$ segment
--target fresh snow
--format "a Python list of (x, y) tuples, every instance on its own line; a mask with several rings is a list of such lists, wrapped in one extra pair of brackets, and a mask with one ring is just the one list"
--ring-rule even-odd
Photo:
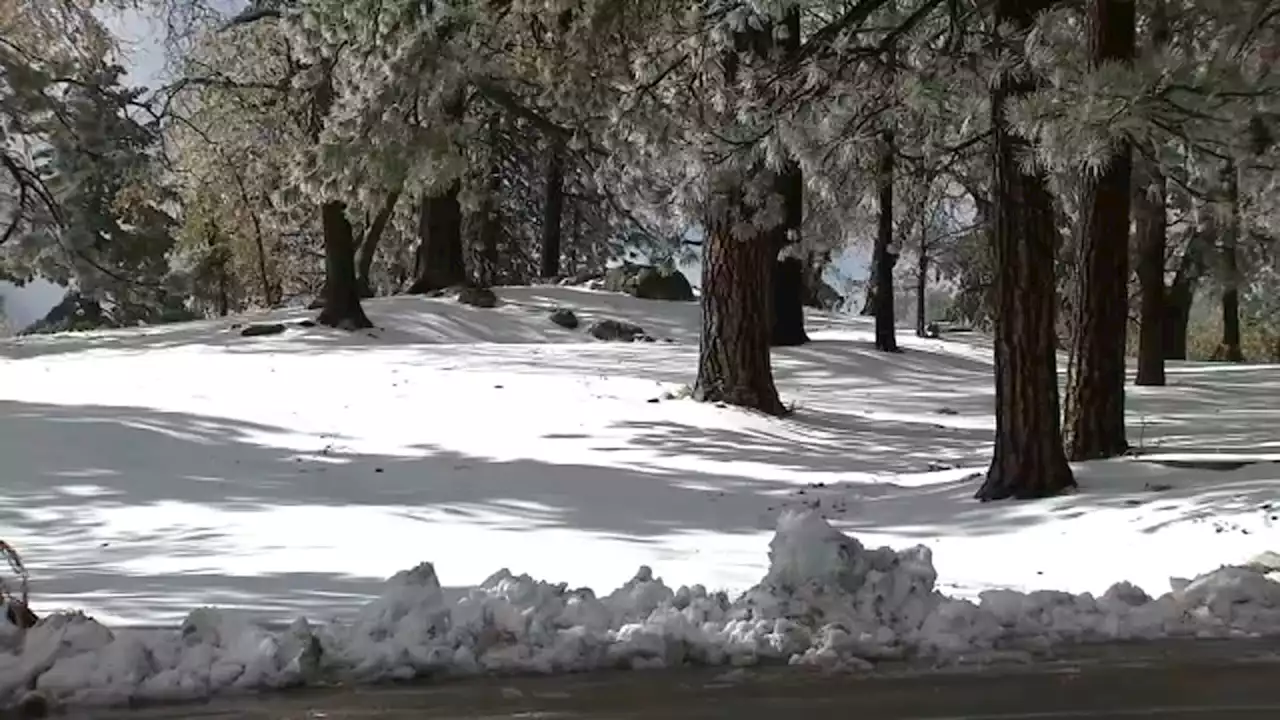
[[(789, 661), (851, 667), (903, 653), (950, 657), (1014, 645), (1140, 637), (1280, 632), (1280, 586), (1266, 577), (1280, 562), (1246, 563), (1277, 546), (1280, 371), (1276, 366), (1174, 364), (1167, 388), (1129, 388), (1130, 438), (1146, 455), (1077, 466), (1081, 492), (1044, 502), (981, 505), (970, 499), (991, 452), (991, 350), (978, 335), (902, 339), (905, 355), (876, 354), (864, 319), (811, 314), (812, 344), (774, 353), (779, 388), (798, 411), (785, 421), (677, 399), (696, 366), (697, 304), (650, 302), (575, 287), (502, 288), (496, 309), (467, 308), (447, 299), (395, 298), (367, 303), (379, 330), (353, 334), (293, 326), (283, 335), (246, 338), (227, 320), (136, 330), (21, 339), (0, 343), (0, 445), (7, 477), (0, 495), (0, 526), (32, 570), (35, 611), (82, 610), (53, 616), (23, 636), (10, 628), (0, 662), (0, 695), (13, 701), (32, 686), (59, 702), (108, 703), (140, 698), (200, 697), (223, 689), (276, 687), (334, 677), (374, 680), (438, 672), (585, 670), (598, 667)], [(638, 323), (656, 342), (605, 344), (547, 320), (554, 307), (571, 307), (584, 322), (610, 317)], [(294, 322), (306, 313), (282, 310), (248, 320)]]

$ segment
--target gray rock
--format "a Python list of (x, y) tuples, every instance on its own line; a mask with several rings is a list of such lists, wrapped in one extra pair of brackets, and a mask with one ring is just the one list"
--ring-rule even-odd
[(577, 329), (580, 325), (580, 320), (573, 311), (567, 308), (558, 308), (550, 314), (550, 320), (555, 324), (567, 329)]
[(498, 303), (498, 299), (495, 293), (489, 288), (473, 287), (464, 287), (459, 290), (457, 294), (457, 301), (462, 304), (468, 305), (481, 308), (492, 308), (496, 307)]
[(634, 290), (636, 277), (641, 266), (625, 262), (621, 265), (608, 269), (605, 273), (603, 279), (603, 289), (610, 292), (633, 294)]
[(276, 335), (284, 333), (288, 327), (281, 323), (265, 323), (263, 324), (254, 324), (243, 328), (240, 333), (243, 337), (250, 337)]
[(692, 287), (684, 274), (676, 270), (669, 270), (652, 267), (645, 267), (637, 274), (635, 289), (633, 293), (637, 298), (658, 300), (679, 301), (691, 301), (695, 299)]
[(591, 336), (602, 341), (611, 341), (632, 342), (647, 337), (644, 329), (637, 325), (617, 320), (605, 319), (592, 324), (588, 331)]
[(606, 291), (624, 293), (644, 299), (679, 301), (689, 301), (695, 299), (692, 287), (686, 277), (677, 270), (647, 265), (624, 263), (606, 271), (603, 281), (603, 287)]

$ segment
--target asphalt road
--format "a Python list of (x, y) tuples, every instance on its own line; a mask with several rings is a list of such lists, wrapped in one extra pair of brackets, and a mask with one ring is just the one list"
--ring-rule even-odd
[(616, 673), (540, 678), (513, 678), (369, 688), (308, 691), (220, 701), (207, 705), (147, 709), (108, 714), (94, 713), (91, 717), (136, 720), (190, 718), (199, 720), (385, 720), (483, 718), (487, 720), (694, 720), (730, 718), (737, 720), (799, 720), (800, 716), (820, 720), (1035, 720), (1162, 718), (1198, 720), (1269, 720), (1280, 717), (1280, 645), (1265, 640), (1221, 643), (1163, 643), (1138, 646), (1103, 646), (1073, 652), (1073, 656), (1027, 663), (936, 669), (902, 665), (871, 673), (831, 674), (792, 668), (736, 670), (687, 669), (676, 671)]

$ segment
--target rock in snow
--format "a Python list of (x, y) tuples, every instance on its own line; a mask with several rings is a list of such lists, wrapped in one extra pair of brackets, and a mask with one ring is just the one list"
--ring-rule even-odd
[(193, 610), (179, 630), (167, 632), (115, 632), (80, 613), (54, 614), (27, 631), (0, 626), (0, 698), (5, 708), (37, 698), (55, 705), (114, 705), (132, 701), (194, 699), (229, 691), (279, 688), (337, 680), (365, 682), (422, 677), (524, 672), (553, 673), (608, 668), (652, 668), (691, 664), (743, 666), (772, 661), (858, 670), (881, 658), (912, 656), (944, 660), (996, 650), (1151, 637), (1280, 634), (1280, 585), (1259, 565), (1222, 568), (1189, 581), (1174, 581), (1174, 590), (1154, 600), (1130, 583), (1118, 583), (1100, 597), (1059, 592), (987, 591), (977, 603), (945, 597), (934, 588), (937, 574), (927, 547), (868, 549), (812, 512), (783, 514), (769, 549), (770, 567), (762, 581), (735, 600), (701, 587), (670, 589), (645, 566), (627, 584), (605, 597), (501, 570), (455, 602), (448, 602), (430, 562), (391, 577), (384, 592), (345, 624), (317, 627), (300, 618), (284, 631), (270, 631), (234, 614), (208, 608)]

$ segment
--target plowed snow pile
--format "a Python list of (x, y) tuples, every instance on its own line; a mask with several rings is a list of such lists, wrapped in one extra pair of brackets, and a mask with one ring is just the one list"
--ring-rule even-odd
[(1267, 567), (1225, 567), (1190, 581), (1173, 580), (1173, 590), (1154, 600), (1128, 583), (1117, 583), (1101, 597), (1054, 592), (988, 591), (977, 604), (945, 597), (934, 589), (936, 574), (928, 548), (868, 549), (812, 513), (784, 513), (770, 547), (770, 569), (761, 582), (735, 600), (698, 586), (671, 590), (646, 567), (624, 586), (605, 597), (500, 571), (455, 603), (448, 603), (430, 562), (391, 577), (382, 596), (365, 606), (349, 624), (317, 627), (301, 619), (277, 633), (211, 608), (192, 611), (179, 632), (115, 632), (80, 613), (50, 616), (25, 633), (6, 626), (0, 658), (0, 693), (8, 706), (35, 692), (56, 704), (101, 705), (140, 700), (194, 699), (225, 691), (279, 688), (335, 679), (369, 682), (429, 675), (467, 675), (489, 672), (561, 672), (608, 668), (666, 667), (688, 663), (743, 665), (776, 661), (856, 668), (880, 658), (906, 656), (950, 658), (1004, 647), (1153, 637), (1267, 634), (1280, 631), (1280, 583), (1267, 576)]

